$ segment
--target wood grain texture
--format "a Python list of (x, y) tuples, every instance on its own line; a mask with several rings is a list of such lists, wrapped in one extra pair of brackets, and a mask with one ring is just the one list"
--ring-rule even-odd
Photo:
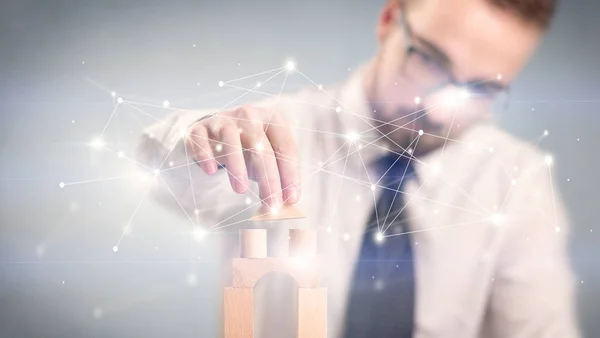
[(294, 206), (290, 204), (283, 204), (279, 210), (275, 213), (272, 212), (270, 208), (263, 205), (248, 221), (264, 221), (277, 220), (292, 219), (305, 218), (305, 216)]
[(327, 334), (327, 288), (299, 288), (298, 297), (298, 331), (297, 338), (326, 338)]
[(224, 338), (254, 338), (254, 303), (253, 288), (231, 288), (229, 287), (224, 289)]
[(316, 259), (280, 258), (262, 258), (258, 259), (244, 258), (234, 258), (232, 261), (232, 284), (234, 288), (253, 288), (260, 279), (265, 275), (271, 272), (281, 272), (286, 273), (296, 280), (299, 288), (315, 288), (319, 287), (318, 263)]

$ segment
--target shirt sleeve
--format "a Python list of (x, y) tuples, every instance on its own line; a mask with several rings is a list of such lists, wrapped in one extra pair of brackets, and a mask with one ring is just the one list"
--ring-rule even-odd
[(570, 227), (561, 197), (555, 188), (550, 169), (539, 156), (536, 156), (527, 170), (528, 174), (518, 179), (518, 184), (510, 193), (505, 212), (505, 236), (498, 256), (487, 317), (492, 334), (485, 337), (510, 338), (528, 338), (539, 337), (564, 338), (581, 337), (576, 322), (575, 310), (574, 277), (568, 260), (567, 245)]

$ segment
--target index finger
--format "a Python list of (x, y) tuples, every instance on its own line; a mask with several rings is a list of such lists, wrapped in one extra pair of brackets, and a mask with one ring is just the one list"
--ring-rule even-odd
[(269, 115), (264, 123), (265, 133), (271, 145), (276, 158), (283, 194), (284, 202), (292, 204), (298, 202), (300, 195), (300, 190), (301, 186), (300, 179), (299, 161), (298, 150), (290, 128), (279, 113), (275, 112)]

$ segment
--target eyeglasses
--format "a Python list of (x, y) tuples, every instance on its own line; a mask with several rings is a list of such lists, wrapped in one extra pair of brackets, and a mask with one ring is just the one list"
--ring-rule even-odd
[[(418, 83), (428, 93), (434, 92), (448, 86), (466, 89), (471, 97), (489, 100), (493, 100), (505, 93), (508, 98), (509, 88), (497, 81), (477, 81), (461, 82), (457, 81), (452, 73), (449, 69), (447, 60), (442, 57), (437, 57), (418, 48), (414, 43), (414, 36), (406, 18), (405, 11), (401, 10), (399, 23), (405, 39), (404, 39), (406, 46), (404, 62), (402, 66), (402, 71), (405, 76), (412, 81)], [(506, 100), (505, 105), (505, 110), (509, 101)]]

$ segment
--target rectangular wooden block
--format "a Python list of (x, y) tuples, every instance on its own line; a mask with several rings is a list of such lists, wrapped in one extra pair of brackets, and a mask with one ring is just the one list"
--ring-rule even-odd
[(327, 338), (327, 288), (299, 288), (298, 297), (298, 333), (297, 338)]
[(228, 287), (224, 289), (224, 338), (254, 338), (253, 331), (254, 327), (254, 315), (253, 292), (253, 288), (234, 288)]

